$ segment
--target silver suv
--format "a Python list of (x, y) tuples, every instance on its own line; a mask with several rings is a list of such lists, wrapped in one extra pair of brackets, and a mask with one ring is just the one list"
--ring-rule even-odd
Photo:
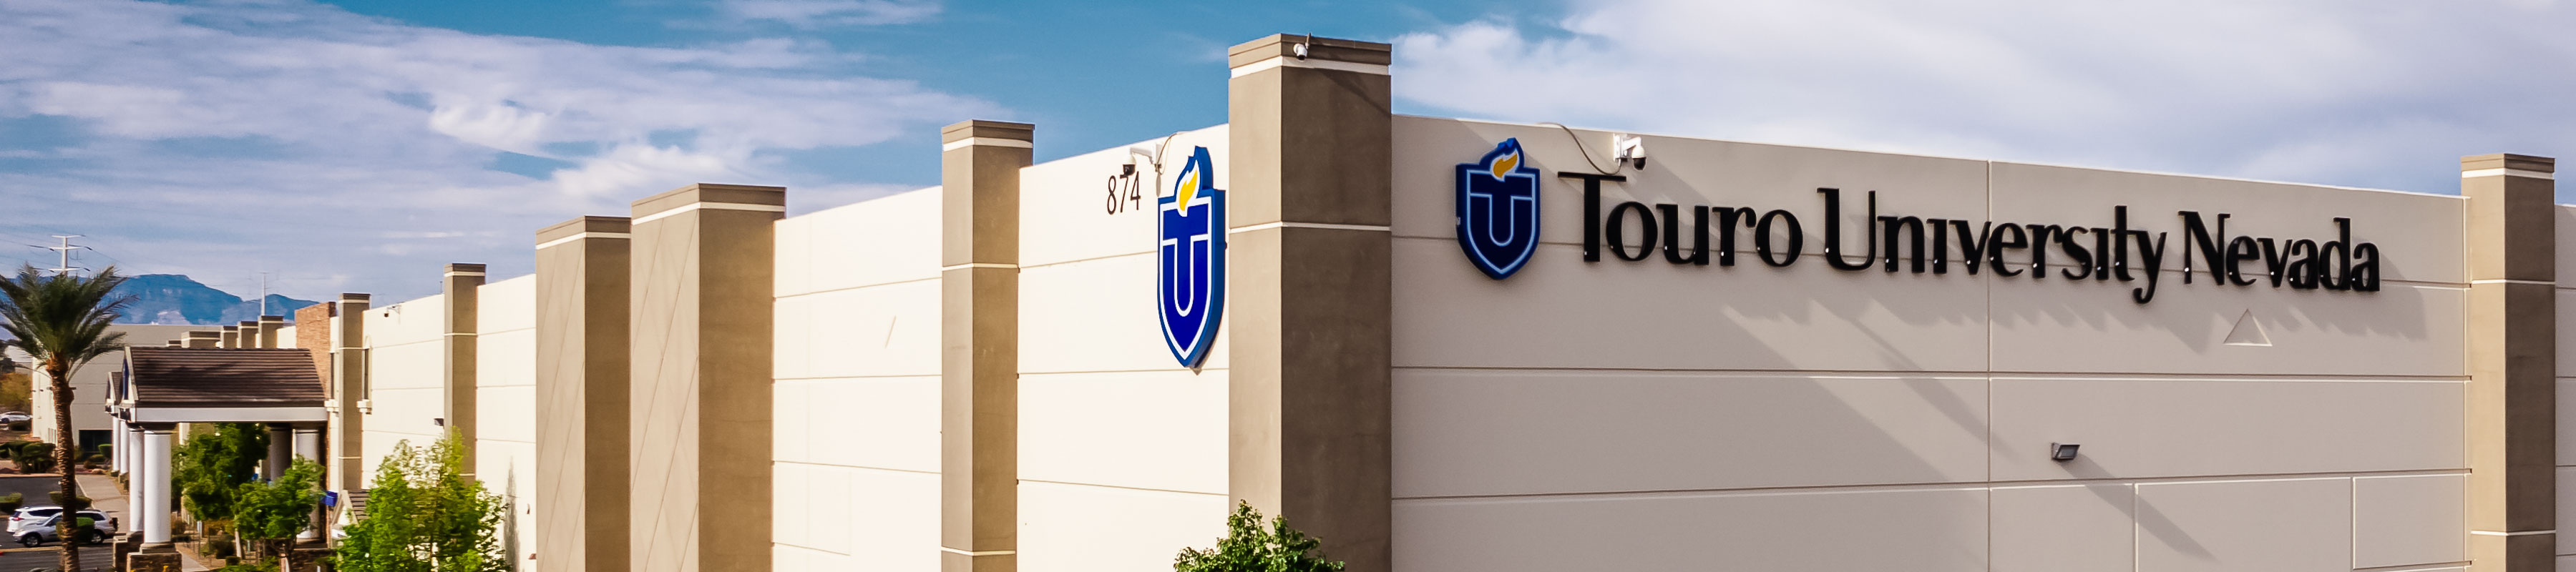
[[(34, 509), (46, 514), (40, 516), (29, 514), (29, 509), (22, 509), (18, 515), (13, 515), (10, 522), (11, 532), (20, 545), (28, 547), (40, 546), (46, 542), (62, 540), (56, 526), (62, 513), (61, 507), (38, 507)], [(116, 521), (101, 511), (92, 509), (80, 511), (78, 516), (92, 521), (92, 533), (81, 537), (87, 543), (100, 543), (113, 536), (116, 531)]]

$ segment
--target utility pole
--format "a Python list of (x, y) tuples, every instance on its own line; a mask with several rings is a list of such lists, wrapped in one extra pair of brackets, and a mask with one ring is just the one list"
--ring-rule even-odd
[(84, 235), (51, 235), (60, 241), (59, 246), (43, 247), (48, 249), (57, 251), (59, 259), (57, 267), (49, 269), (59, 275), (66, 274), (74, 270), (83, 270), (82, 268), (70, 267), (69, 262), (72, 251), (89, 247), (70, 244), (70, 239), (82, 237)]
[(268, 298), (268, 280), (269, 272), (261, 271), (259, 280), (260, 288), (260, 293), (259, 297), (261, 310), (259, 315), (264, 316), (269, 315)]

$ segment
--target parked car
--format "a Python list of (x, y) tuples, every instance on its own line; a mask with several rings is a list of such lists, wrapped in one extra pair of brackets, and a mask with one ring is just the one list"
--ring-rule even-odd
[(59, 506), (44, 505), (23, 507), (18, 509), (10, 516), (5, 529), (13, 538), (26, 525), (47, 520), (58, 514), (63, 509)]
[(31, 422), (32, 416), (26, 412), (10, 411), (11, 412), (0, 413), (0, 424), (9, 424)]
[[(61, 519), (59, 507), (55, 507), (55, 516), (32, 521), (18, 526), (19, 530), (14, 533), (19, 544), (28, 547), (40, 546), (48, 541), (62, 541), (56, 527)], [(92, 527), (90, 533), (80, 538), (85, 543), (93, 544), (104, 543), (116, 533), (116, 524), (113, 518), (98, 510), (84, 510), (79, 512), (79, 516), (92, 520)]]

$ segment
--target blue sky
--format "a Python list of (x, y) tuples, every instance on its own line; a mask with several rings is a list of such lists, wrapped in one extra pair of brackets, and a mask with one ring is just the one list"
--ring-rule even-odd
[(2218, 175), (2452, 193), (2458, 155), (2503, 151), (2576, 155), (2576, 114), (2563, 94), (2576, 92), (2576, 8), (2556, 0), (2309, 0), (2035, 4), (2005, 0), (1527, 0), (1484, 2), (942, 2), (938, 0), (228, 1), (0, 0), (0, 246), (0, 264), (51, 260), (48, 234), (86, 234), (80, 266), (183, 273), (245, 295), (267, 271), (279, 292), (311, 299), (349, 290), (394, 301), (433, 292), (439, 263), (489, 262), (501, 277), (527, 272), (531, 230), (578, 213), (620, 213), (629, 199), (696, 181), (787, 185), (799, 213), (936, 183), (936, 127), (967, 117), (1036, 122), (1041, 161), (1224, 121), (1224, 47), (1273, 32), (1302, 33), (1395, 42), (1397, 111), (1765, 142)]

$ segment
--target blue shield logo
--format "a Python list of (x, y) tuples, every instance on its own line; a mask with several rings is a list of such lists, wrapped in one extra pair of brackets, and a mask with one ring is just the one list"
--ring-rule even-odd
[(1528, 262), (1539, 243), (1540, 229), (1539, 170), (1526, 167), (1522, 148), (1515, 137), (1500, 143), (1477, 162), (1457, 165), (1456, 204), (1457, 237), (1469, 260), (1491, 278), (1498, 280), (1511, 276)]
[(1214, 171), (1209, 150), (1197, 146), (1169, 192), (1157, 197), (1157, 220), (1158, 302), (1161, 328), (1165, 341), (1176, 359), (1185, 367), (1196, 367), (1210, 349), (1219, 326), (1225, 288), (1226, 193), (1214, 187)]

